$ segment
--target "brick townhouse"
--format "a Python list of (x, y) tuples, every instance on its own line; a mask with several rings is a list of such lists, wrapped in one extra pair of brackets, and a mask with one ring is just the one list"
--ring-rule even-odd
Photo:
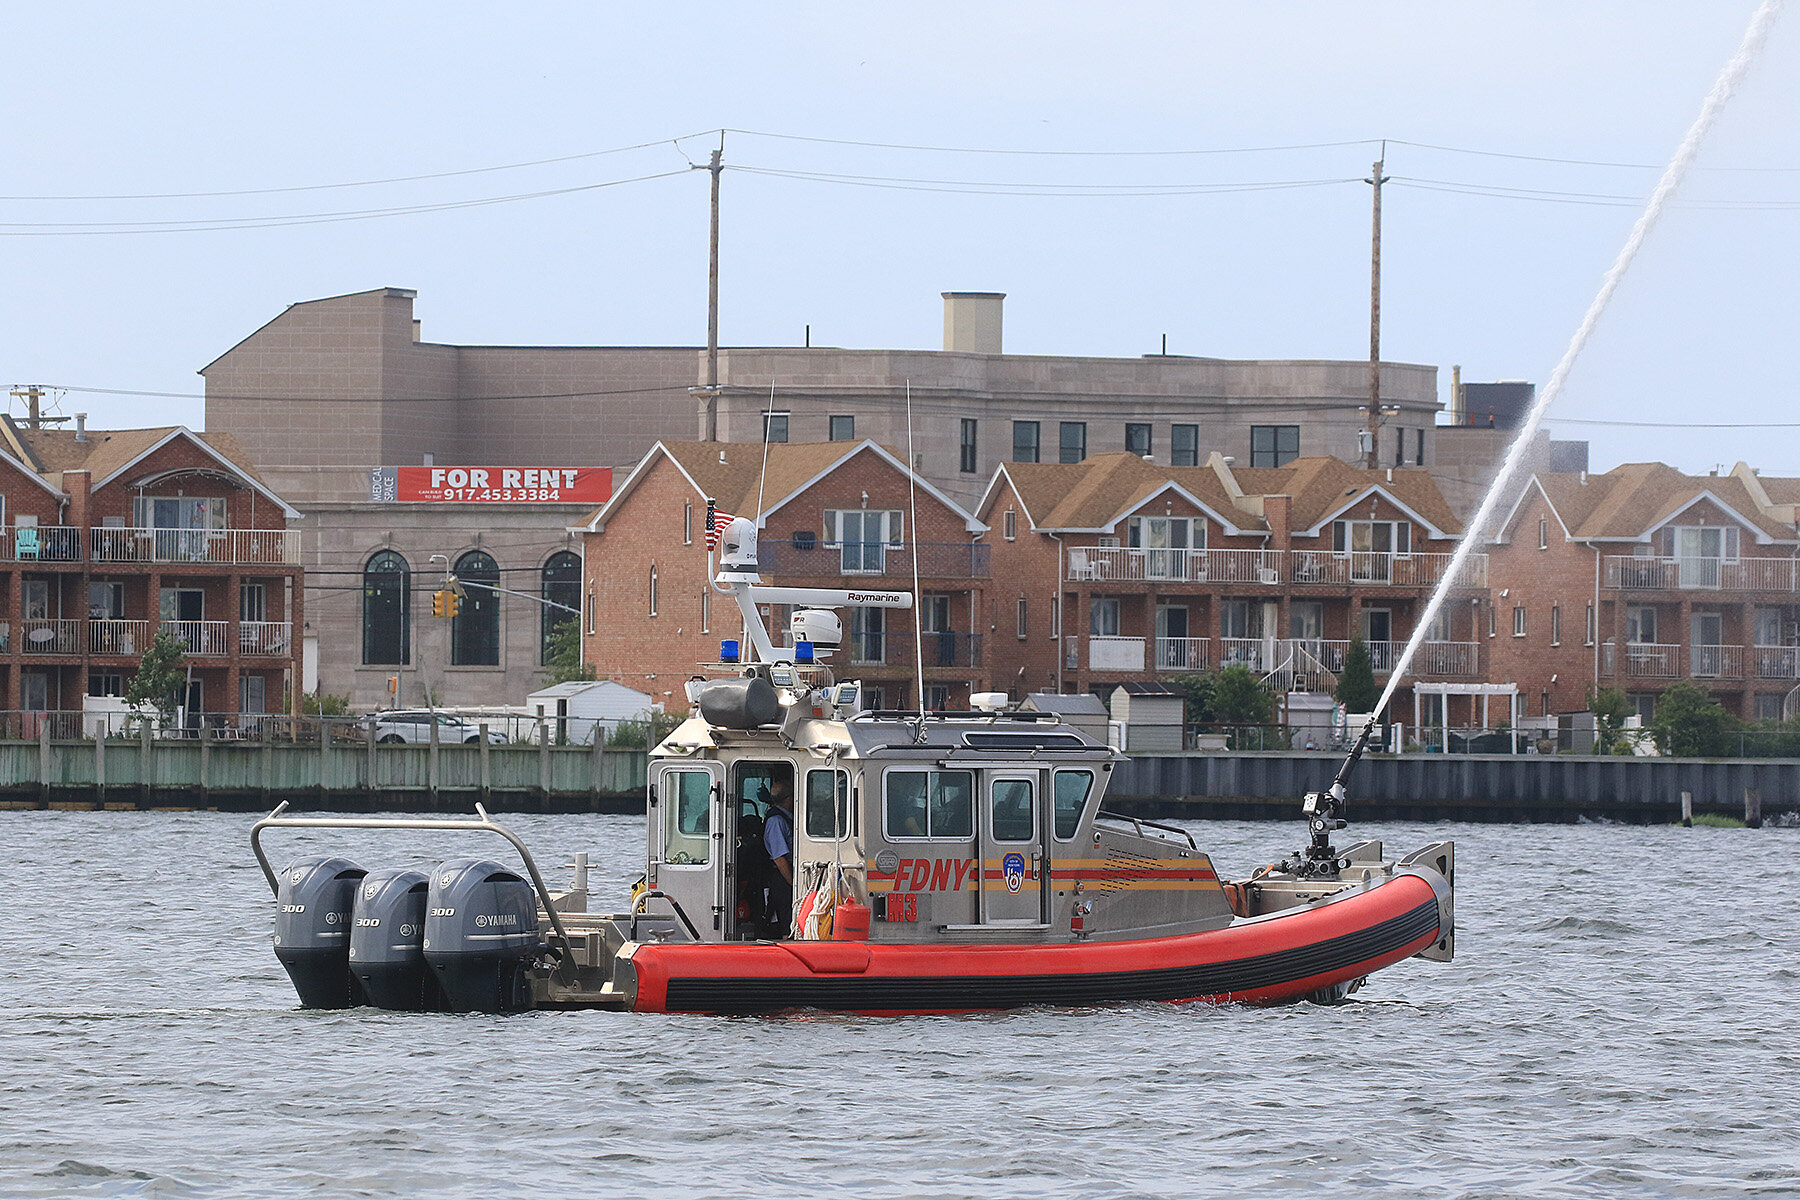
[(1536, 476), (1502, 524), (1489, 553), (1496, 622), (1487, 632), (1494, 675), (1518, 681), (1534, 715), (1585, 709), (1589, 687), (1619, 687), (1648, 717), (1660, 692), (1677, 679), (1700, 683), (1735, 714), (1752, 719), (1778, 718), (1800, 679), (1800, 530), (1796, 523), (1800, 479), (1762, 479), (1742, 463), (1726, 475), (1688, 476), (1660, 463), (1623, 465), (1603, 474), (1543, 474)]
[(288, 522), (299, 515), (257, 479), (230, 438), (176, 427), (109, 431), (87, 430), (79, 416), (74, 430), (39, 428), (0, 418), (0, 701), (0, 709), (27, 714), (80, 711), (85, 696), (122, 695), (156, 631), (168, 629), (186, 649), (190, 672), (185, 703), (190, 724), (209, 713), (235, 724), (234, 714), (281, 711), (284, 702), (296, 703), (302, 575)]
[[(976, 540), (982, 525), (923, 478), (911, 477), (902, 459), (870, 440), (857, 442), (772, 444), (765, 446), (714, 442), (657, 443), (584, 528), (583, 651), (600, 676), (649, 692), (675, 712), (686, 705), (681, 688), (700, 662), (717, 660), (720, 640), (741, 637), (742, 624), (732, 598), (710, 589), (704, 525), (709, 496), (723, 512), (759, 519), (759, 566), (764, 582), (785, 586), (847, 588), (871, 584), (910, 591), (917, 549), (926, 702), (933, 707), (966, 707), (969, 693), (988, 689), (990, 677), (980, 616), (987, 611), (988, 547)], [(862, 679), (872, 707), (916, 704), (917, 674), (913, 614), (907, 610), (843, 609), (846, 645), (830, 661), (837, 679)], [(772, 636), (786, 635), (787, 606), (762, 606)]]
[[(1427, 471), (1354, 468), (1334, 458), (1301, 458), (1278, 468), (1236, 468), (1216, 454), (1198, 468), (1163, 467), (1129, 454), (1108, 454), (1077, 464), (1005, 464), (998, 469), (975, 514), (988, 527), (981, 539), (992, 549), (992, 677), (1012, 690), (1110, 693), (1119, 683), (1242, 663), (1277, 688), (1324, 691), (1334, 687), (1352, 634), (1367, 639), (1379, 680), (1390, 672), (1432, 589), (1442, 577), (1462, 530)], [(1414, 664), (1414, 678), (1472, 682), (1485, 677), (1477, 626), (1486, 596), (1483, 557), (1477, 554)]]

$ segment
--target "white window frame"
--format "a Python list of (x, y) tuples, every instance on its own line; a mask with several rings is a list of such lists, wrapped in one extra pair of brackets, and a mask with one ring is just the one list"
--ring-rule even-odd
[(1028, 602), (1026, 597), (1020, 596), (1017, 602), (1017, 618), (1016, 635), (1018, 640), (1023, 641), (1028, 638)]
[(1522, 604), (1515, 604), (1513, 608), (1513, 637), (1522, 638), (1526, 636), (1527, 629), (1526, 606)]

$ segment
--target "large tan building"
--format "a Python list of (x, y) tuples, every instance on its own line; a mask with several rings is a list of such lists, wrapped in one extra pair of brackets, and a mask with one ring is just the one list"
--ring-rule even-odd
[[(1006, 354), (1002, 347), (1002, 296), (947, 292), (943, 349), (730, 348), (719, 351), (717, 389), (704, 388), (708, 354), (700, 347), (536, 347), (448, 345), (422, 340), (411, 291), (387, 288), (293, 305), (205, 367), (208, 428), (234, 434), (268, 483), (307, 515), (299, 525), (308, 580), (306, 688), (350, 696), (361, 709), (390, 703), (389, 680), (398, 677), (402, 704), (429, 698), (450, 705), (517, 702), (542, 680), (543, 596), (563, 594), (579, 544), (568, 530), (593, 512), (591, 503), (396, 503), (371, 487), (371, 472), (423, 464), (615, 468), (620, 479), (658, 442), (873, 441), (911, 452), (919, 474), (964, 508), (977, 501), (998, 464), (1078, 462), (1122, 450), (1167, 466), (1196, 466), (1216, 451), (1244, 467), (1280, 467), (1301, 456), (1357, 457), (1367, 394), (1367, 363), (1348, 361), (1240, 361), (1166, 356), (1114, 358)], [(1383, 464), (1432, 465), (1437, 402), (1435, 367), (1385, 363), (1377, 450)], [(429, 592), (461, 562), (502, 580), (478, 628), (453, 627), (429, 616)]]

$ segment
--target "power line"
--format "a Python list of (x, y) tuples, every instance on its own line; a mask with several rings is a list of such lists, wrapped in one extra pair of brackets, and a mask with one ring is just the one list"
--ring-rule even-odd
[(556, 197), (686, 175), (686, 169), (536, 192), (430, 204), (312, 214), (297, 214), (269, 217), (202, 219), (189, 218), (165, 221), (63, 222), (52, 223), (0, 222), (0, 237), (105, 236), (228, 231), (287, 227), (366, 220), (467, 209)]
[(719, 132), (744, 136), (832, 145), (917, 152), (1034, 157), (1170, 157), (1265, 153), (1374, 145), (1378, 139), (1368, 139), (1269, 146), (1148, 150), (1051, 150), (987, 147), (958, 147), (879, 142), (728, 128)]
[(365, 397), (289, 396), (216, 393), (190, 393), (45, 384), (44, 387), (62, 392), (154, 399), (186, 399), (249, 402), (367, 404), (382, 403), (440, 403), (604, 398), (615, 396), (667, 393), (687, 393), (692, 385), (675, 384), (619, 389), (596, 389), (572, 392), (518, 394), (514, 395)]
[(725, 169), (741, 173), (811, 182), (900, 190), (993, 195), (1118, 197), (1223, 194), (1320, 187), (1358, 181), (1347, 177), (1295, 180), (1216, 183), (1104, 184), (998, 182), (860, 175), (737, 165)]
[(41, 202), (89, 202), (221, 198), (284, 194), (383, 186), (518, 170), (585, 160), (665, 145), (674, 145), (679, 150), (679, 142), (710, 135), (712, 131), (702, 132), (624, 146), (528, 161), (379, 179), (249, 189), (162, 193), (75, 195), (0, 195), (0, 201)]

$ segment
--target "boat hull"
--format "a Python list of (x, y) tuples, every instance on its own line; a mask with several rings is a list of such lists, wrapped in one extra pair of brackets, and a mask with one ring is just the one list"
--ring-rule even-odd
[(909, 944), (845, 942), (662, 943), (629, 945), (622, 950), (614, 973), (638, 1012), (750, 1013), (805, 1008), (881, 1014), (905, 1014), (1003, 1009), (1028, 1005), (1081, 1005), (1136, 1001), (1282, 1003), (1349, 982), (1434, 946), (1448, 933), (1448, 885), (1417, 870), (1306, 906), (1235, 922), (1217, 930), (1171, 937), (1057, 944)]

